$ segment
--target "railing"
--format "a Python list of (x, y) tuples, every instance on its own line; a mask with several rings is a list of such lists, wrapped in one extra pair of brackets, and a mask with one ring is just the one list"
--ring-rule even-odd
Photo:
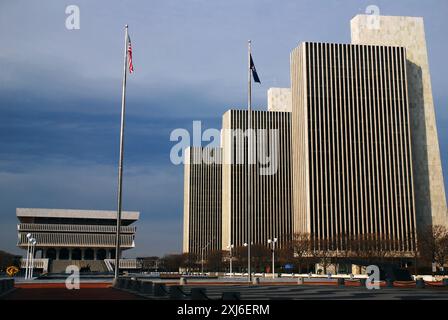
[[(104, 225), (84, 225), (62, 224), (43, 224), (23, 223), (19, 223), (18, 226), (18, 232), (40, 232), (44, 231), (53, 232), (68, 232), (99, 233), (116, 233), (116, 226)], [(136, 226), (121, 226), (121, 233), (130, 233), (134, 234), (136, 231)]]
[(112, 266), (111, 259), (104, 259), (105, 264), (107, 269), (108, 269), (109, 272), (113, 272), (114, 271), (114, 267)]
[[(35, 232), (31, 233), (37, 242), (37, 247), (54, 247), (52, 246), (61, 247), (115, 247), (115, 234), (105, 234), (83, 233), (47, 233)], [(121, 243), (123, 247), (130, 248), (134, 247), (134, 234), (123, 234), (121, 237)], [(26, 233), (20, 232), (18, 245), (25, 248), (28, 244), (28, 240), (26, 236)]]
[[(141, 269), (141, 262), (136, 259), (120, 259), (119, 268), (122, 269)], [(115, 267), (115, 259), (105, 259), (104, 261), (109, 271), (113, 271)]]
[[(44, 273), (48, 272), (49, 259), (43, 258), (36, 259), (36, 257), (31, 263), (31, 260), (30, 261), (30, 267), (32, 263), (33, 266), (34, 266), (34, 269), (42, 269)], [(21, 267), (22, 269), (26, 268), (26, 259), (21, 259)]]

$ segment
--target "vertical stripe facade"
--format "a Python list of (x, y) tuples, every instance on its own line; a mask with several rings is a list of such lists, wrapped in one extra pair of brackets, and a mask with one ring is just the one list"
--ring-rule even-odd
[(442, 225), (448, 227), (448, 214), (445, 189), (436, 120), (426, 39), (424, 21), (423, 17), (383, 16), (377, 16), (380, 28), (370, 28), (371, 16), (367, 15), (356, 15), (351, 21), (351, 32), (352, 44), (367, 45), (401, 46), (406, 48), (407, 68), (407, 77), (410, 112), (410, 123), (413, 166), (413, 178), (415, 189), (415, 199), (417, 230), (424, 233), (430, 225)]
[(183, 252), (188, 252), (196, 254), (199, 259), (201, 255), (202, 248), (206, 247), (204, 250), (204, 258), (206, 258), (208, 253), (212, 251), (221, 250), (221, 237), (222, 209), (221, 200), (222, 196), (221, 185), (222, 176), (221, 155), (221, 148), (214, 148), (190, 147), (185, 150), (184, 181), (184, 225)]
[[(252, 186), (251, 191), (251, 231), (253, 244), (267, 245), (268, 239), (278, 238), (280, 247), (291, 238), (293, 221), (292, 216), (291, 146), (291, 135), (290, 112), (252, 111), (252, 127), (254, 131), (252, 138), (253, 161), (250, 167)], [(248, 140), (246, 131), (248, 110), (228, 110), (223, 117), (223, 133), (222, 137), (223, 157), (223, 222), (222, 249), (226, 248), (231, 244), (237, 247), (248, 242), (247, 234), (248, 228), (248, 179), (247, 150)], [(263, 171), (268, 167), (272, 169)]]
[(327, 241), (327, 247), (319, 249), (350, 250), (352, 240), (371, 239), (378, 248), (395, 252), (410, 252), (415, 250), (416, 234), (412, 165), (406, 68), (406, 50), (400, 47), (318, 43), (305, 42), (291, 52), (293, 184), (294, 192), (294, 231), (311, 233), (317, 247), (322, 245), (321, 239)]

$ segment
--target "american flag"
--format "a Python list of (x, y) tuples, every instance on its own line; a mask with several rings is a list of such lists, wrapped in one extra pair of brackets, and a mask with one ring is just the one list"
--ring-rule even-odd
[(127, 50), (128, 58), (128, 63), (129, 73), (132, 74), (134, 70), (133, 64), (132, 61), (132, 51), (131, 40), (128, 34), (128, 46)]

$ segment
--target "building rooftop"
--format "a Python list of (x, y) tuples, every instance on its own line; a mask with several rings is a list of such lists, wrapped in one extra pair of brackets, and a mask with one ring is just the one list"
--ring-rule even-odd
[[(16, 208), (16, 214), (19, 219), (24, 217), (53, 218), (85, 219), (106, 219), (104, 220), (116, 219), (117, 212), (109, 210), (89, 210), (67, 209), (56, 209), (34, 208)], [(139, 219), (140, 212), (136, 211), (122, 211), (122, 220), (133, 220), (135, 221)]]

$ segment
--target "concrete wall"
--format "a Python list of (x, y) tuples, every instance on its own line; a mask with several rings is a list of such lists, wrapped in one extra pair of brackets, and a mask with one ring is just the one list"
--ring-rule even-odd
[(268, 111), (282, 111), (291, 112), (292, 110), (291, 89), (289, 88), (269, 88), (268, 91)]

